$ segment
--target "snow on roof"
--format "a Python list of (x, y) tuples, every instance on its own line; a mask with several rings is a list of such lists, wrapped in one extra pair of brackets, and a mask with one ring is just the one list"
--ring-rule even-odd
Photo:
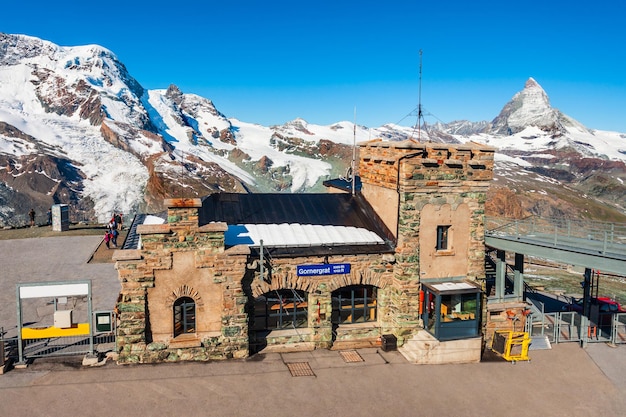
[(148, 216), (147, 214), (142, 224), (149, 225), (159, 224), (163, 224), (165, 223), (165, 219), (164, 218), (149, 214)]
[(447, 291), (465, 289), (473, 289), (476, 287), (464, 282), (444, 282), (444, 283), (432, 285), (435, 289), (442, 291)]
[(475, 293), (481, 291), (480, 287), (475, 283), (463, 280), (461, 281), (453, 281), (434, 283), (424, 283), (425, 285), (433, 290), (442, 294), (447, 293)]
[(245, 224), (229, 225), (225, 235), (225, 245), (229, 246), (242, 244), (258, 248), (262, 239), (264, 247), (308, 247), (312, 246), (361, 245), (384, 244), (384, 240), (375, 233), (362, 228), (344, 226), (300, 224), (296, 223), (286, 223), (282, 224)]

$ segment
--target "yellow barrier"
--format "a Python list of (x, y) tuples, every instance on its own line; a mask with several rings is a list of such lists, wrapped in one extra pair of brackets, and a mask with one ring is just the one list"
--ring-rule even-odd
[(89, 323), (80, 323), (69, 328), (59, 328), (52, 326), (44, 328), (22, 328), (22, 339), (36, 339), (56, 337), (88, 335), (90, 335)]
[(530, 361), (528, 354), (529, 347), (531, 340), (529, 334), (526, 332), (502, 331), (496, 331), (493, 338), (492, 345), (492, 350), (508, 361), (513, 362), (525, 360), (526, 361)]

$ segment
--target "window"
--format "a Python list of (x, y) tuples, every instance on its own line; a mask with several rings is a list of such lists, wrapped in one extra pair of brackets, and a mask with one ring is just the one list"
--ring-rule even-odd
[(449, 249), (449, 233), (450, 225), (441, 225), (437, 227), (437, 237), (436, 250), (441, 251)]
[(195, 303), (193, 299), (189, 297), (181, 297), (176, 300), (173, 307), (174, 327), (174, 337), (184, 334), (195, 333), (196, 329), (195, 325), (196, 321)]
[(441, 319), (443, 322), (447, 322), (455, 320), (474, 320), (476, 315), (476, 308), (477, 302), (475, 294), (451, 294), (449, 295), (441, 295)]
[(332, 320), (333, 324), (342, 324), (368, 322), (377, 320), (377, 292), (376, 287), (370, 286), (348, 286), (332, 292)]
[(296, 290), (277, 290), (265, 294), (259, 297), (255, 301), (255, 311), (254, 330), (271, 330), (278, 329), (307, 327), (308, 321), (307, 300), (308, 296), (304, 291)]
[(474, 283), (464, 281), (454, 282), (423, 284), (424, 297), (423, 318), (426, 329), (439, 340), (448, 340), (475, 337), (480, 334), (480, 308), (481, 292), (480, 287)]

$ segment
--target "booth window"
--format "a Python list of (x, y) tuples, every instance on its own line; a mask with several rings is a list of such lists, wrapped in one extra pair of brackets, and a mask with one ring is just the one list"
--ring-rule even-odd
[(423, 285), (424, 296), (423, 317), (426, 329), (439, 340), (447, 340), (469, 338), (479, 336), (481, 304), (481, 288), (475, 284), (467, 281), (450, 282), (427, 284)]
[(373, 286), (349, 286), (337, 290), (332, 293), (332, 320), (333, 324), (340, 324), (368, 322), (377, 320), (377, 289)]
[(304, 291), (296, 290), (277, 290), (265, 294), (255, 299), (255, 313), (254, 330), (273, 330), (278, 329), (307, 327), (308, 323), (307, 300), (307, 295)]
[(450, 225), (438, 225), (437, 228), (437, 237), (436, 250), (441, 251), (449, 249), (449, 235)]
[(195, 303), (193, 299), (189, 297), (181, 297), (176, 300), (173, 307), (174, 327), (174, 337), (184, 334), (191, 333), (195, 333), (196, 329), (196, 312)]

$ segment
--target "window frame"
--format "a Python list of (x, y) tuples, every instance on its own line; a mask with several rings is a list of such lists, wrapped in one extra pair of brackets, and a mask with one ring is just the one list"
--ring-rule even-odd
[[(377, 303), (377, 299), (378, 291), (377, 287), (370, 285), (353, 285), (340, 288), (331, 293), (332, 313), (331, 320), (333, 325), (360, 324), (360, 323), (377, 322), (378, 318)], [(356, 293), (361, 291), (361, 295)]]
[(438, 251), (449, 251), (451, 246), (450, 244), (451, 238), (450, 240), (451, 225), (438, 225), (436, 231), (436, 244), (435, 249)]
[(308, 328), (308, 293), (300, 290), (283, 289), (281, 290), (275, 290), (264, 294), (256, 298), (254, 304), (254, 331), (264, 331), (281, 330), (293, 328)]
[(187, 334), (196, 334), (196, 302), (190, 297), (185, 296), (177, 298), (175, 301), (172, 308), (173, 318), (173, 332), (174, 338)]

